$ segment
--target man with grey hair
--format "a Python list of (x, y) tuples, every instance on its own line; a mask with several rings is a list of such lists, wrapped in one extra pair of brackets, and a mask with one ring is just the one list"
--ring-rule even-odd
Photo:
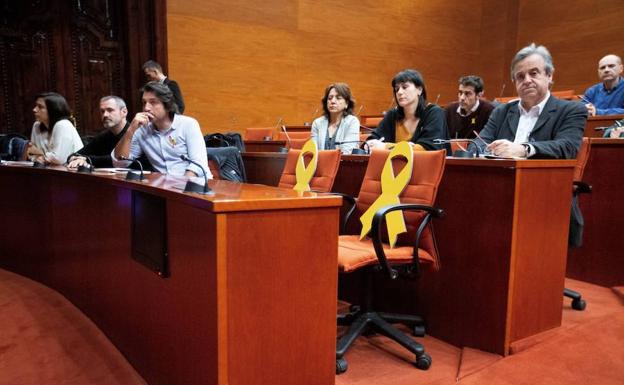
[(113, 167), (111, 155), (112, 151), (128, 129), (129, 123), (126, 118), (128, 113), (125, 101), (121, 98), (113, 95), (109, 95), (100, 99), (100, 111), (102, 124), (105, 130), (100, 133), (77, 153), (84, 156), (72, 155), (68, 160), (68, 166), (71, 170), (87, 163), (85, 156), (88, 156), (94, 167)]
[(600, 115), (624, 114), (624, 82), (621, 77), (623, 70), (622, 60), (619, 56), (611, 54), (603, 57), (598, 64), (598, 75), (601, 82), (587, 89), (583, 98), (586, 103), (586, 106), (591, 116)]
[(500, 157), (530, 158), (573, 159), (579, 150), (588, 113), (584, 105), (580, 103), (561, 100), (552, 96), (549, 90), (553, 80), (554, 68), (551, 55), (544, 46), (537, 46), (533, 43), (518, 52), (511, 63), (511, 76), (520, 99), (499, 106), (495, 108), (480, 135), (482, 139), (476, 141), (485, 153)]

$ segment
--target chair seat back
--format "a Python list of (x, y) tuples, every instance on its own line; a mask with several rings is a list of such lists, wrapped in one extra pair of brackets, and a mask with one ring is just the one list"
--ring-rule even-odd
[[(322, 192), (331, 192), (340, 162), (341, 156), (340, 150), (324, 150), (318, 152), (318, 159), (316, 171), (310, 182), (310, 189)], [(297, 160), (301, 151), (297, 149), (289, 149), (286, 161), (278, 186), (284, 188), (293, 188), (296, 184), (296, 166)]]

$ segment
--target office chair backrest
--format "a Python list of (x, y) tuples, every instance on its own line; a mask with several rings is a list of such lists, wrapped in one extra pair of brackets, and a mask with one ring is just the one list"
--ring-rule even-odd
[(267, 137), (272, 139), (273, 137), (274, 127), (262, 127), (260, 128), (246, 128), (244, 132), (244, 140), (253, 140), (257, 141), (261, 140), (265, 140)]
[[(331, 191), (340, 162), (341, 155), (340, 150), (324, 150), (318, 152), (318, 159), (317, 168), (315, 174), (310, 182), (310, 188), (315, 191), (327, 192)], [(292, 149), (288, 151), (286, 162), (278, 186), (284, 188), (293, 188), (296, 183), (296, 164), (300, 151), (296, 149)]]
[(577, 160), (575, 167), (573, 181), (582, 181), (584, 170), (588, 160), (590, 151), (590, 142), (588, 137), (583, 137), (580, 149), (578, 151), (576, 160)]
[[(288, 135), (288, 137), (292, 140), (297, 139), (301, 139), (307, 141), (311, 136), (311, 132), (309, 131), (294, 131), (290, 132), (289, 130)], [(284, 132), (279, 132), (278, 135), (278, 140), (289, 140)]]
[[(402, 203), (420, 204), (433, 206), (443, 173), (446, 157), (446, 150), (437, 151), (414, 151), (412, 178), (399, 197)], [(358, 197), (357, 208), (360, 214), (365, 212), (381, 193), (381, 173), (386, 160), (390, 152), (389, 150), (376, 150), (372, 151)], [(424, 214), (416, 212), (405, 212), (404, 215), (407, 232), (398, 236), (397, 246), (413, 246), (413, 239)], [(438, 255), (433, 234), (428, 226), (423, 232), (420, 242), (419, 247), (430, 254), (434, 259), (434, 268), (438, 267)], [(396, 176), (405, 163), (405, 160), (395, 159), (393, 163)]]

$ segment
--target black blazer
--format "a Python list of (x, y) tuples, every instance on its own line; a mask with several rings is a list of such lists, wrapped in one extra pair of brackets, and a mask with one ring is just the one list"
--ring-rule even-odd
[[(536, 154), (531, 158), (574, 159), (580, 147), (588, 112), (585, 106), (581, 103), (561, 100), (550, 96), (538, 118), (537, 122), (529, 137), (529, 143), (535, 148)], [(513, 142), (518, 127), (519, 117), (518, 100), (506, 104), (502, 104), (495, 108), (484, 128), (480, 133), (481, 137), (488, 143), (498, 139), (506, 139)]]
[[(413, 136), (410, 140), (411, 142), (422, 145), (427, 150), (437, 150), (447, 148), (448, 151), (447, 145), (441, 145), (434, 143), (434, 139), (449, 139), (446, 121), (445, 112), (438, 106), (434, 104), (429, 104), (425, 109), (419, 121)], [(385, 142), (396, 143), (396, 123), (398, 119), (398, 112), (395, 107), (394, 109), (387, 111), (383, 119), (375, 130), (370, 138), (379, 138), (384, 137)]]

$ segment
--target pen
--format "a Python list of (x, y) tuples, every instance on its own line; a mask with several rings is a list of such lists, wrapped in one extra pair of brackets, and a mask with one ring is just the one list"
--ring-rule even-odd
[(473, 132), (479, 140), (480, 140), (487, 146), (488, 144), (479, 134), (476, 130), (473, 130)]

